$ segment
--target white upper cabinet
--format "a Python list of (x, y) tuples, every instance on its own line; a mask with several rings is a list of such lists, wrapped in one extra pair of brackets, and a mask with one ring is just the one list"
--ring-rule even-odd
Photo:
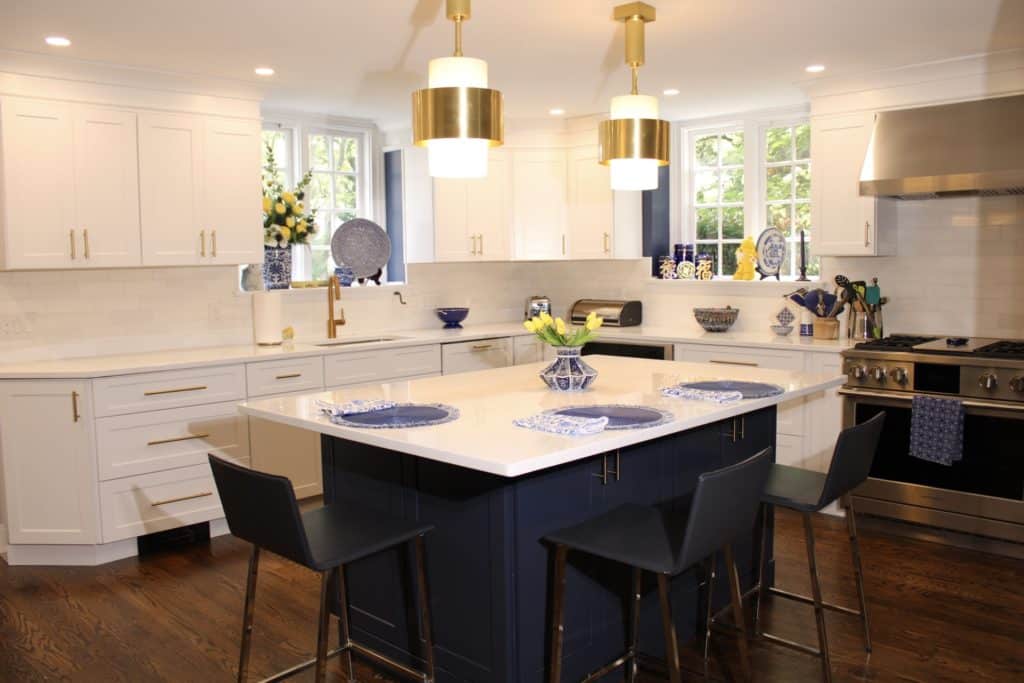
[(476, 259), (475, 239), (470, 235), (470, 230), (467, 224), (467, 181), (459, 179), (438, 178), (433, 181), (435, 248), (435, 260), (440, 261), (466, 261)]
[(811, 123), (812, 193), (811, 211), (812, 215), (813, 250), (816, 255), (831, 256), (876, 256), (885, 252), (879, 243), (877, 224), (877, 200), (873, 197), (861, 197), (859, 190), (860, 174), (872, 132), (874, 115), (869, 112), (845, 115), (814, 118)]
[(146, 113), (139, 116), (139, 161), (142, 235), (142, 260), (145, 265), (197, 265), (207, 258), (209, 243), (202, 224), (203, 125), (201, 117), (192, 115)]
[(566, 228), (567, 192), (567, 159), (564, 149), (521, 149), (513, 151), (512, 180), (512, 208), (515, 257), (519, 259), (559, 259), (568, 256)]
[(137, 133), (137, 115), (131, 112), (82, 106), (74, 106), (74, 123), (75, 230), (81, 232), (75, 236), (81, 240), (81, 260), (76, 262), (79, 266), (98, 267), (137, 266), (141, 264), (140, 238)]
[(505, 260), (509, 257), (510, 240), (508, 162), (504, 154), (492, 150), (488, 163), (488, 177), (478, 179), (437, 179), (433, 180), (435, 248), (435, 259), (441, 261)]
[(568, 257), (575, 259), (592, 259), (611, 258), (614, 253), (614, 240), (615, 224), (613, 192), (610, 188), (610, 169), (600, 164), (597, 146), (574, 148), (569, 150), (568, 191)]
[(210, 263), (223, 264), (257, 263), (263, 260), (263, 244), (260, 171), (261, 167), (261, 128), (259, 122), (209, 117), (205, 119), (204, 173), (202, 181), (203, 202), (201, 207), (202, 223), (208, 240), (206, 257)]

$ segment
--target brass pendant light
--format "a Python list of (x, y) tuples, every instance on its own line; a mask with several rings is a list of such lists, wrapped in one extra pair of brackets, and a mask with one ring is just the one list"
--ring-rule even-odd
[(428, 148), (429, 174), (434, 177), (464, 178), (483, 177), (487, 175), (487, 149), (503, 144), (503, 100), (501, 92), (487, 87), (487, 63), (483, 60), (464, 57), (462, 50), (462, 24), (471, 18), (471, 0), (446, 0), (446, 16), (455, 23), (455, 48), (453, 56), (430, 60), (428, 87), (412, 94), (414, 144)]
[(630, 94), (612, 98), (610, 119), (599, 123), (600, 163), (611, 167), (611, 187), (616, 190), (645, 190), (658, 188), (658, 167), (668, 165), (670, 128), (667, 121), (659, 119), (659, 105), (656, 97), (639, 95), (638, 86), (638, 68), (645, 63), (645, 24), (656, 20), (656, 8), (642, 2), (634, 2), (615, 7), (614, 19), (625, 23), (626, 33), (625, 60), (632, 72), (632, 88)]

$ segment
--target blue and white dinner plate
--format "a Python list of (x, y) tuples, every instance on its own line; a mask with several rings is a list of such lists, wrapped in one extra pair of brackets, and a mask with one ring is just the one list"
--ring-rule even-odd
[(378, 429), (390, 429), (427, 426), (441, 424), (453, 421), (459, 417), (459, 412), (457, 408), (442, 404), (399, 404), (392, 408), (332, 417), (331, 421), (335, 424), (348, 427)]
[(766, 383), (728, 380), (715, 380), (684, 383), (677, 385), (683, 388), (722, 392), (741, 392), (744, 399), (752, 399), (770, 397), (784, 393), (784, 388), (780, 386)]
[(605, 430), (613, 430), (647, 428), (664, 424), (674, 419), (674, 415), (670, 412), (650, 407), (634, 405), (608, 404), (605, 405), (573, 406), (544, 411), (551, 414), (576, 417), (593, 418), (608, 417), (608, 423)]
[(759, 235), (756, 245), (756, 250), (759, 269), (763, 276), (775, 276), (779, 274), (782, 266), (785, 262), (787, 246), (786, 238), (782, 232), (776, 228), (768, 228)]

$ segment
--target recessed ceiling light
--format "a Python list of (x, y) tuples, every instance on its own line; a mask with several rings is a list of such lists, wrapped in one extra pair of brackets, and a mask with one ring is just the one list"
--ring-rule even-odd
[(549, 110), (549, 114), (553, 116), (561, 116), (565, 114), (566, 110), (562, 108), (553, 108)]
[(261, 66), (254, 69), (255, 74), (262, 76), (271, 76), (275, 73), (274, 69), (269, 67)]
[(663, 90), (663, 95), (668, 96), (674, 96), (679, 95), (681, 91), (676, 88), (670, 88)]
[(826, 67), (821, 64), (813, 64), (805, 67), (805, 71), (809, 73), (820, 73), (825, 71)]
[(71, 45), (71, 41), (67, 38), (62, 36), (49, 36), (45, 38), (46, 44), (56, 47), (67, 47)]

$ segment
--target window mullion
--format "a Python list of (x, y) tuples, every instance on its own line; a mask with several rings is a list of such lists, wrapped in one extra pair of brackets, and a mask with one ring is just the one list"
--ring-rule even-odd
[(758, 226), (764, 222), (762, 211), (759, 207), (761, 203), (762, 185), (760, 174), (761, 149), (763, 145), (758, 124), (747, 120), (744, 125), (744, 235), (756, 238), (759, 231)]

